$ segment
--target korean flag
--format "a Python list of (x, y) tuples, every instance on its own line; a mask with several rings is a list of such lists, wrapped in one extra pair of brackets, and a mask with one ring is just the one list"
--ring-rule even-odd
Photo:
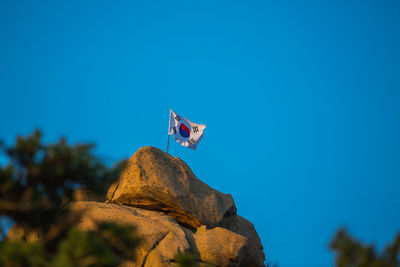
[(193, 150), (195, 150), (198, 144), (201, 140), (203, 136), (203, 132), (206, 127), (206, 125), (194, 123), (183, 117), (177, 114), (170, 109), (169, 129), (168, 134), (173, 135), (175, 140), (180, 144)]

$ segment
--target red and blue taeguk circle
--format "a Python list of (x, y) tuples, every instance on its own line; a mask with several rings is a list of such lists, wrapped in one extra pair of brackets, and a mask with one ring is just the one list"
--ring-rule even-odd
[(182, 123), (181, 123), (179, 127), (179, 132), (182, 137), (187, 138), (190, 136), (190, 131), (188, 127)]

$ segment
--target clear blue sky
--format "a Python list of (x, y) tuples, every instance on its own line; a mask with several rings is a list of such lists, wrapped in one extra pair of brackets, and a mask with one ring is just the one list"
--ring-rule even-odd
[(240, 214), (253, 222), (262, 240), (268, 258), (279, 262), (282, 267), (299, 266), (333, 266), (333, 255), (328, 249), (328, 244), (338, 227), (345, 226), (359, 239), (381, 246), (390, 241), (400, 228), (400, 1), (371, 1), (64, 1), (0, 1), (0, 137), (11, 143), (16, 134), (27, 134), (37, 127), (44, 131), (46, 141), (54, 141), (63, 135), (73, 142), (93, 141), (98, 144), (97, 153), (108, 161), (131, 156), (139, 147), (150, 145), (166, 150), (169, 105), (179, 114), (195, 122), (206, 124), (205, 136), (195, 152), (171, 142), (170, 153), (186, 161), (198, 177), (216, 189), (233, 195)]

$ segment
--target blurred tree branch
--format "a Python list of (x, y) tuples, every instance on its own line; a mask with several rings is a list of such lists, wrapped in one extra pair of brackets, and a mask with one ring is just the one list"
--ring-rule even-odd
[(339, 229), (330, 244), (330, 248), (336, 253), (336, 266), (341, 267), (346, 267), (350, 266), (359, 267), (395, 267), (400, 266), (399, 258), (400, 238), (400, 234), (397, 235), (393, 243), (387, 245), (382, 254), (379, 254), (373, 245), (365, 245), (351, 237), (345, 229)]
[(7, 157), (8, 161), (5, 166), (0, 166), (0, 216), (8, 218), (15, 222), (24, 231), (37, 234), (38, 240), (27, 242), (23, 240), (4, 240), (4, 235), (0, 245), (0, 265), (7, 266), (114, 266), (125, 259), (132, 260), (134, 256), (134, 249), (139, 241), (134, 228), (130, 226), (124, 226), (108, 223), (100, 223), (95, 231), (83, 232), (75, 227), (80, 218), (80, 213), (70, 213), (68, 202), (74, 200), (74, 190), (78, 187), (83, 187), (97, 194), (104, 196), (113, 179), (118, 176), (126, 161), (122, 161), (110, 168), (104, 165), (97, 157), (92, 154), (94, 144), (85, 144), (69, 145), (64, 137), (56, 143), (47, 145), (42, 144), (42, 133), (37, 129), (31, 134), (25, 137), (18, 136), (14, 146), (7, 147), (4, 142), (0, 142), (0, 151)]

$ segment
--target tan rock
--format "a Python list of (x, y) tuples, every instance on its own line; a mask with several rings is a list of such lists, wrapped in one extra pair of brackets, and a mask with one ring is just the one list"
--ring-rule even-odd
[(186, 238), (185, 233), (180, 226), (171, 218), (160, 212), (149, 211), (127, 206), (120, 205), (109, 203), (108, 204), (96, 202), (76, 202), (71, 204), (71, 211), (84, 212), (79, 227), (84, 230), (92, 230), (95, 226), (96, 222), (103, 221), (136, 226), (138, 234), (144, 239), (136, 251), (136, 261), (132, 263), (125, 263), (125, 266), (173, 266), (172, 260), (181, 252), (190, 251), (190, 246)]
[[(198, 179), (184, 162), (152, 147), (142, 147), (129, 160), (127, 166), (121, 173), (120, 177), (109, 189), (107, 195), (107, 203), (95, 202), (91, 200), (100, 201), (90, 191), (79, 189), (74, 191), (74, 202), (69, 203), (72, 213), (71, 218), (78, 217), (72, 215), (82, 215), (79, 225), (83, 230), (90, 230), (95, 228), (96, 223), (102, 221), (133, 225), (143, 240), (139, 247), (131, 252), (136, 254), (135, 262), (124, 262), (122, 266), (130, 267), (134, 266), (149, 267), (176, 266), (174, 260), (179, 253), (191, 251), (200, 266), (237, 267), (247, 267), (264, 266), (265, 257), (260, 239), (252, 223), (237, 215), (235, 205), (231, 196), (219, 192)], [(6, 238), (33, 241), (38, 240), (39, 235), (33, 231), (26, 231), (22, 226), (12, 226)]]
[(264, 266), (265, 256), (263, 251), (263, 247), (260, 239), (256, 231), (254, 226), (251, 222), (240, 216), (237, 216), (238, 224), (238, 229), (237, 233), (238, 233), (247, 238), (247, 242), (245, 247), (246, 253), (246, 257), (245, 261), (248, 266)]
[[(77, 225), (82, 229), (87, 231), (95, 229), (97, 222), (114, 222), (120, 224), (126, 224), (135, 226), (138, 234), (142, 237), (142, 242), (136, 250), (131, 252), (136, 254), (136, 260), (132, 262), (128, 261), (123, 263), (122, 266), (131, 267), (141, 266), (150, 267), (176, 266), (174, 260), (179, 253), (190, 252), (195, 254), (200, 267), (213, 266), (225, 267), (229, 266), (244, 267), (264, 266), (264, 255), (260, 241), (253, 225), (239, 215), (234, 223), (236, 232), (220, 227), (209, 229), (204, 225), (198, 228), (196, 234), (180, 225), (172, 218), (161, 212), (147, 210), (118, 204), (94, 202), (71, 202), (69, 207), (72, 214), (80, 214), (81, 218)], [(9, 231), (7, 237), (12, 240), (21, 239), (31, 242), (38, 240), (38, 236), (35, 232), (27, 231), (21, 226), (13, 226)]]
[(244, 236), (248, 238), (247, 247), (247, 253), (251, 259), (255, 262), (254, 266), (264, 266), (265, 256), (264, 252), (264, 248), (254, 226), (251, 222), (240, 216), (237, 216), (239, 221), (239, 233)]
[(263, 266), (265, 259), (265, 255), (263, 251), (263, 247), (260, 239), (257, 233), (253, 224), (249, 221), (242, 217), (238, 215), (226, 216), (223, 221), (218, 225), (231, 231), (241, 235), (247, 238), (246, 253), (250, 259), (251, 258), (253, 262), (256, 262), (255, 266)]
[(246, 255), (243, 255), (244, 251), (243, 249), (247, 242), (247, 238), (243, 237), (243, 236), (230, 231), (224, 228), (218, 227), (211, 229), (207, 229), (203, 226), (198, 228), (196, 233), (194, 235), (195, 242), (202, 262), (208, 262), (217, 266), (245, 266), (241, 264), (242, 258)]
[(204, 225), (211, 227), (216, 225), (223, 220), (224, 216), (231, 214), (236, 214), (236, 209), (231, 195), (224, 194), (213, 189), (196, 177), (187, 164), (180, 159), (172, 156), (154, 147), (142, 147), (129, 160), (127, 166), (122, 172), (117, 182), (111, 186), (107, 196), (108, 200), (114, 203), (128, 205), (145, 209), (165, 212), (167, 214), (183, 225), (188, 225), (194, 228)]

